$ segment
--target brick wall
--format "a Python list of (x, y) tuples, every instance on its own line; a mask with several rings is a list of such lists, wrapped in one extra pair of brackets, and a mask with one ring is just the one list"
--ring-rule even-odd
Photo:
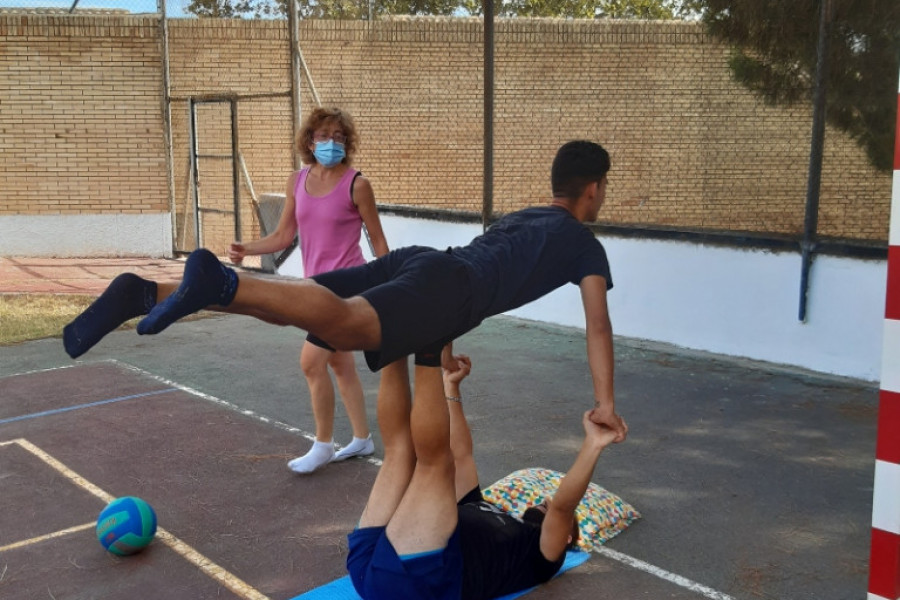
[(0, 215), (138, 214), (167, 212), (169, 204), (161, 102), (162, 82), (158, 22), (150, 18), (111, 16), (6, 15), (0, 15), (0, 165), (3, 175)]
[[(189, 158), (188, 97), (220, 100), (236, 96), (238, 146), (254, 190), (259, 194), (285, 191), (285, 182), (291, 171), (292, 124), (289, 33), (284, 21), (194, 20), (169, 21), (170, 78), (177, 227), (175, 234), (177, 247), (190, 249), (194, 247), (192, 214), (183, 219), (185, 206), (190, 207), (188, 170)], [(201, 207), (216, 210), (233, 210), (232, 161), (214, 156), (231, 154), (231, 107), (227, 101), (208, 102), (196, 104), (199, 194)], [(201, 214), (203, 244), (220, 250), (235, 237), (233, 216), (209, 211)], [(245, 184), (240, 190), (243, 237), (247, 239), (259, 236), (258, 224), (250, 200), (249, 190)]]
[[(728, 49), (705, 35), (701, 25), (672, 22), (520, 20), (496, 22), (494, 204), (498, 213), (545, 201), (549, 191), (549, 164), (558, 145), (571, 138), (590, 138), (605, 144), (614, 158), (607, 204), (600, 217), (612, 223), (792, 234), (802, 231), (811, 120), (809, 108), (769, 108), (732, 80), (726, 64)], [(7, 184), (2, 212), (138, 210), (167, 210), (159, 100), (160, 70), (153, 22), (132, 18), (110, 22), (108, 17), (29, 18), (0, 15), (0, 73), (2, 106), (0, 124)], [(371, 179), (380, 203), (480, 211), (482, 188), (482, 24), (476, 19), (400, 18), (378, 22), (305, 21), (300, 24), (301, 47), (322, 102), (343, 106), (355, 116), (362, 138), (356, 165)], [(192, 248), (192, 221), (181, 217), (188, 200), (187, 98), (192, 95), (274, 96), (238, 100), (240, 148), (256, 192), (282, 192), (290, 169), (289, 35), (284, 21), (202, 20), (169, 20), (176, 225), (175, 237)], [(843, 133), (827, 130), (819, 226), (821, 235), (883, 241), (887, 238), (891, 177), (871, 170), (862, 151)], [(222, 211), (231, 207), (231, 162), (213, 158), (200, 160), (201, 205)], [(198, 143), (201, 152), (228, 152), (231, 132), (227, 104), (203, 104), (198, 107)], [(214, 248), (233, 237), (231, 218), (211, 212), (204, 216), (204, 236), (215, 236)], [(246, 236), (256, 235), (246, 187), (242, 202)], [(314, 102), (304, 82), (301, 101), (305, 112)], [(43, 150), (48, 144), (67, 156), (67, 162)], [(77, 122), (81, 135), (65, 134)]]

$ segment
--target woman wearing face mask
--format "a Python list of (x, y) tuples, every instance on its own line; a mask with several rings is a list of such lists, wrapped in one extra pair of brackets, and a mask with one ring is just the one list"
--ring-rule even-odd
[[(232, 242), (228, 253), (230, 260), (239, 265), (245, 256), (278, 252), (289, 246), (298, 231), (305, 277), (365, 263), (359, 244), (362, 224), (366, 227), (375, 255), (380, 256), (389, 252), (377, 211), (372, 187), (368, 180), (350, 166), (359, 138), (349, 113), (337, 108), (317, 108), (307, 118), (297, 135), (296, 146), (304, 163), (310, 166), (292, 174), (288, 180), (285, 205), (276, 230), (270, 235), (249, 243)], [(332, 461), (373, 454), (374, 448), (367, 422), (362, 386), (356, 371), (353, 353), (336, 352), (313, 336), (308, 336), (300, 354), (300, 364), (308, 383), (316, 425), (316, 441), (307, 453), (290, 461), (288, 466), (297, 473), (311, 473)], [(327, 366), (332, 369), (353, 430), (353, 440), (336, 453), (333, 442), (335, 394)]]

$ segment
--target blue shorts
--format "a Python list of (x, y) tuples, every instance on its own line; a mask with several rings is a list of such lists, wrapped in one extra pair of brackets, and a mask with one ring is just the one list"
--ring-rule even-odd
[(365, 600), (460, 600), (462, 588), (462, 572), (463, 566), (458, 533), (454, 532), (444, 550), (401, 561), (387, 537), (385, 527), (369, 527), (355, 530), (348, 535), (349, 547), (347, 566), (351, 580), (358, 594)]
[[(476, 326), (472, 321), (471, 282), (465, 265), (448, 253), (425, 247), (414, 246), (393, 251), (367, 264), (316, 275), (312, 279), (343, 298), (359, 295), (366, 299), (375, 309), (381, 325), (381, 345), (379, 349), (364, 352), (370, 370), (377, 371), (388, 364), (411, 354), (416, 354), (416, 365), (440, 366), (440, 352), (444, 345)], [(328, 345), (311, 336), (308, 341), (329, 349)]]

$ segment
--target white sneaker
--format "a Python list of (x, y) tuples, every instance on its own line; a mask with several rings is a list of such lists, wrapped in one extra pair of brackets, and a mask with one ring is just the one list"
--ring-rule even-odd
[(370, 434), (365, 440), (355, 438), (345, 447), (336, 452), (330, 462), (336, 462), (345, 460), (349, 458), (368, 456), (374, 454), (374, 443)]
[(334, 447), (332, 443), (326, 442), (315, 442), (306, 454), (289, 461), (288, 466), (291, 470), (297, 473), (306, 474), (312, 473), (331, 461), (334, 456)]

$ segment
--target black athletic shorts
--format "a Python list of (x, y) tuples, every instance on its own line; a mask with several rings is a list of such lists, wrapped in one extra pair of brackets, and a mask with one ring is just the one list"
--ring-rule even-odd
[[(376, 371), (397, 360), (414, 353), (417, 365), (440, 366), (440, 353), (444, 345), (474, 327), (471, 314), (471, 282), (465, 265), (447, 252), (419, 246), (412, 246), (393, 251), (365, 265), (320, 274), (311, 278), (343, 298), (359, 295), (366, 299), (375, 309), (381, 325), (381, 347), (376, 351), (365, 351), (365, 357), (370, 370)], [(309, 341), (326, 349), (330, 347), (314, 336), (308, 336)]]

